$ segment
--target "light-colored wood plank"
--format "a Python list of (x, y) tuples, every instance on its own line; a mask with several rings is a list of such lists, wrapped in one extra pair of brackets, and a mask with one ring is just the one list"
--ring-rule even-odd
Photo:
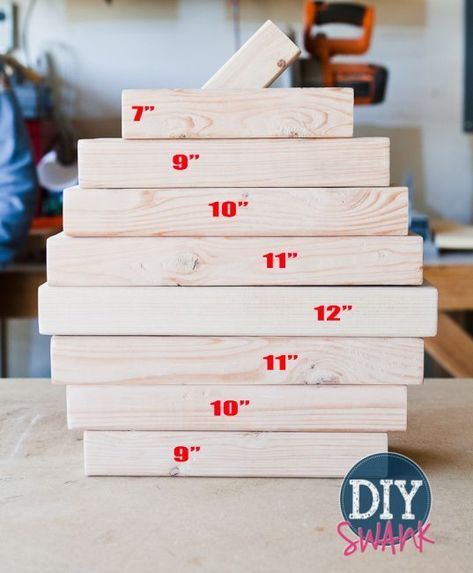
[[(298, 385), (260, 386), (204, 385), (200, 386), (158, 385), (135, 386), (123, 385), (78, 385), (67, 387), (67, 416), (69, 429), (97, 430), (246, 431), (364, 431), (370, 432), (401, 431), (406, 430), (407, 392), (405, 386), (306, 386)], [(231, 409), (232, 415), (224, 415), (225, 404), (236, 404), (235, 409)], [(216, 402), (220, 402), (221, 415), (215, 415)]]
[[(291, 336), (425, 337), (436, 335), (437, 321), (437, 290), (428, 285), (416, 287), (237, 287), (52, 287), (46, 284), (39, 288), (40, 330), (43, 334), (87, 335), (152, 335)], [(340, 308), (344, 305), (352, 306), (351, 310), (337, 313), (333, 306)], [(338, 315), (339, 321), (327, 319), (333, 312)], [(324, 314), (325, 320), (318, 319), (319, 312)]]
[(422, 339), (376, 338), (328, 338), (194, 337), (60, 336), (54, 336), (51, 343), (51, 367), (53, 384), (175, 384), (188, 385), (211, 384), (284, 384), (415, 385), (423, 382), (424, 344)]
[(455, 377), (462, 378), (473, 378), (473, 338), (459, 325), (449, 316), (444, 312), (439, 313), (438, 335), (434, 338), (426, 342), (426, 350), (447, 372)]
[(276, 138), (353, 137), (353, 90), (345, 88), (286, 88), (282, 89), (222, 90), (123, 90), (122, 95), (122, 136), (126, 139), (169, 139), (244, 138)]
[(204, 85), (203, 89), (261, 88), (268, 87), (300, 56), (300, 50), (272, 21), (267, 20), (257, 31)]
[(434, 242), (439, 249), (450, 250), (473, 250), (473, 225), (462, 225), (454, 221), (439, 219), (435, 219), (431, 221), (431, 226), (434, 237)]
[[(75, 187), (64, 190), (64, 231), (71, 236), (343, 236), (407, 235), (408, 226), (408, 188), (339, 188), (335, 189), (317, 188), (175, 189), (82, 189)], [(235, 217), (221, 216), (221, 210), (224, 203), (230, 208), (238, 207)], [(218, 202), (219, 216), (214, 216), (215, 206)]]
[(52, 286), (176, 286), (307, 285), (422, 285), (423, 246), (421, 237), (413, 235), (402, 237), (267, 238), (231, 237), (166, 237), (72, 238), (61, 233), (48, 240), (48, 283)]
[(389, 140), (385, 138), (356, 138), (352, 139), (257, 139), (243, 140), (227, 139), (195, 140), (142, 140), (102, 139), (80, 140), (78, 145), (79, 167), (79, 183), (82, 188), (157, 188), (178, 187), (323, 187), (390, 186)]
[[(85, 474), (100, 476), (163, 476), (182, 477), (186, 476), (235, 477), (343, 477), (358, 461), (366, 456), (387, 451), (387, 435), (382, 433), (286, 433), (188, 432), (110, 432), (85, 431), (84, 439)], [(201, 449), (191, 452), (188, 448), (197, 446)]]

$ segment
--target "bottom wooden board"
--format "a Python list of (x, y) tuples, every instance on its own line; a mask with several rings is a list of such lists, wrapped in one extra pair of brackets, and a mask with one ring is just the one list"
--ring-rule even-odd
[(376, 434), (316, 433), (267, 433), (205, 432), (135, 432), (123, 431), (109, 432), (87, 431), (84, 436), (85, 473), (90, 476), (172, 476), (247, 477), (343, 477), (356, 462), (368, 455), (387, 451), (387, 435), (383, 433)]
[(424, 344), (423, 339), (403, 338), (246, 337), (100, 336), (54, 336), (51, 343), (51, 366), (53, 382), (59, 384), (180, 384), (184, 385), (213, 384), (295, 384), (404, 385), (419, 384), (423, 382)]
[(193, 386), (167, 385), (127, 386), (123, 385), (79, 386), (67, 386), (67, 407), (69, 428), (84, 430), (236, 431), (310, 431), (371, 432), (402, 431), (406, 430), (407, 406), (407, 389), (403, 386), (278, 385), (224, 386), (209, 385)]

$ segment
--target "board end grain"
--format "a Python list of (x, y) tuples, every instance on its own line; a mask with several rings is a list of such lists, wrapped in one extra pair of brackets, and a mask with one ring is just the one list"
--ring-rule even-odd
[(270, 86), (300, 55), (301, 51), (271, 20), (267, 20), (257, 31), (204, 85), (202, 89), (214, 89), (218, 88), (229, 89), (262, 88)]

